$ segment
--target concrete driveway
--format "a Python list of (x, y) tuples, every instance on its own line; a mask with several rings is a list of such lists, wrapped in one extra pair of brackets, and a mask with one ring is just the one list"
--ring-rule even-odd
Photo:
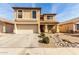
[[(39, 46), (38, 39), (39, 41), (38, 34), (1, 34), (0, 37), (0, 54), (2, 55), (6, 54), (4, 55), (12, 55), (10, 54), (14, 55), (18, 54), (25, 55), (30, 55), (28, 54), (33, 55), (79, 55), (79, 48), (38, 48)], [(52, 40), (53, 42), (53, 39)]]
[(16, 48), (29, 47), (38, 47), (38, 43), (39, 37), (38, 39), (38, 34), (4, 34), (0, 36), (0, 48), (4, 47), (4, 48), (8, 47), (6, 48)]

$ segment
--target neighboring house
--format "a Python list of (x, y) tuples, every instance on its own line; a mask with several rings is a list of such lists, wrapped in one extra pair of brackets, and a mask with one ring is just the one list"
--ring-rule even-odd
[(79, 32), (79, 18), (74, 18), (76, 19), (72, 19), (59, 24), (59, 28), (60, 32), (67, 32), (65, 33), (70, 32)]
[(3, 18), (0, 18), (0, 33), (13, 33), (14, 27), (14, 26), (13, 22), (10, 21)]
[(58, 22), (56, 22), (55, 17), (56, 14), (45, 14), (41, 15), (41, 8), (37, 8), (23, 7), (13, 7), (13, 8), (15, 12), (15, 22), (14, 26), (15, 28), (14, 32), (19, 34), (26, 33), (35, 33), (48, 32), (56, 32), (56, 27), (58, 26), (56, 26)]

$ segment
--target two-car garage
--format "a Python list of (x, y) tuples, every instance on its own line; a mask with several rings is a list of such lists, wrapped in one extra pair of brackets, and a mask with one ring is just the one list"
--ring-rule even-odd
[(38, 33), (38, 23), (36, 22), (14, 22), (3, 19), (0, 19), (0, 33), (10, 33), (23, 34), (27, 34), (34, 33)]
[(17, 34), (22, 34), (33, 33), (37, 33), (38, 31), (38, 25), (36, 24), (18, 24), (16, 25), (17, 29)]

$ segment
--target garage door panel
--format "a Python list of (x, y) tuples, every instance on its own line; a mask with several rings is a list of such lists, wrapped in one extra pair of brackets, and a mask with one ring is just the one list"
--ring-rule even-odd
[(17, 33), (21, 34), (30, 33), (34, 33), (38, 32), (37, 29), (38, 31), (37, 27), (38, 29), (38, 25), (17, 25)]

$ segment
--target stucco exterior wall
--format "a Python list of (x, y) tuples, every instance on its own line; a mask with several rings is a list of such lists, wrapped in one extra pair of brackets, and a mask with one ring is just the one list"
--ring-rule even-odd
[[(38, 20), (36, 21), (40, 20), (40, 10), (32, 9), (15, 9), (15, 17), (16, 21), (23, 21), (23, 20), (25, 21), (30, 20), (28, 21), (33, 20), (35, 20), (33, 21)], [(23, 17), (22, 18), (18, 18), (18, 10), (22, 10), (22, 15)], [(34, 19), (32, 17), (32, 11), (36, 11), (36, 19)]]
[(65, 24), (59, 25), (59, 31), (62, 32), (69, 32), (73, 30), (73, 24), (71, 23), (67, 24)]

